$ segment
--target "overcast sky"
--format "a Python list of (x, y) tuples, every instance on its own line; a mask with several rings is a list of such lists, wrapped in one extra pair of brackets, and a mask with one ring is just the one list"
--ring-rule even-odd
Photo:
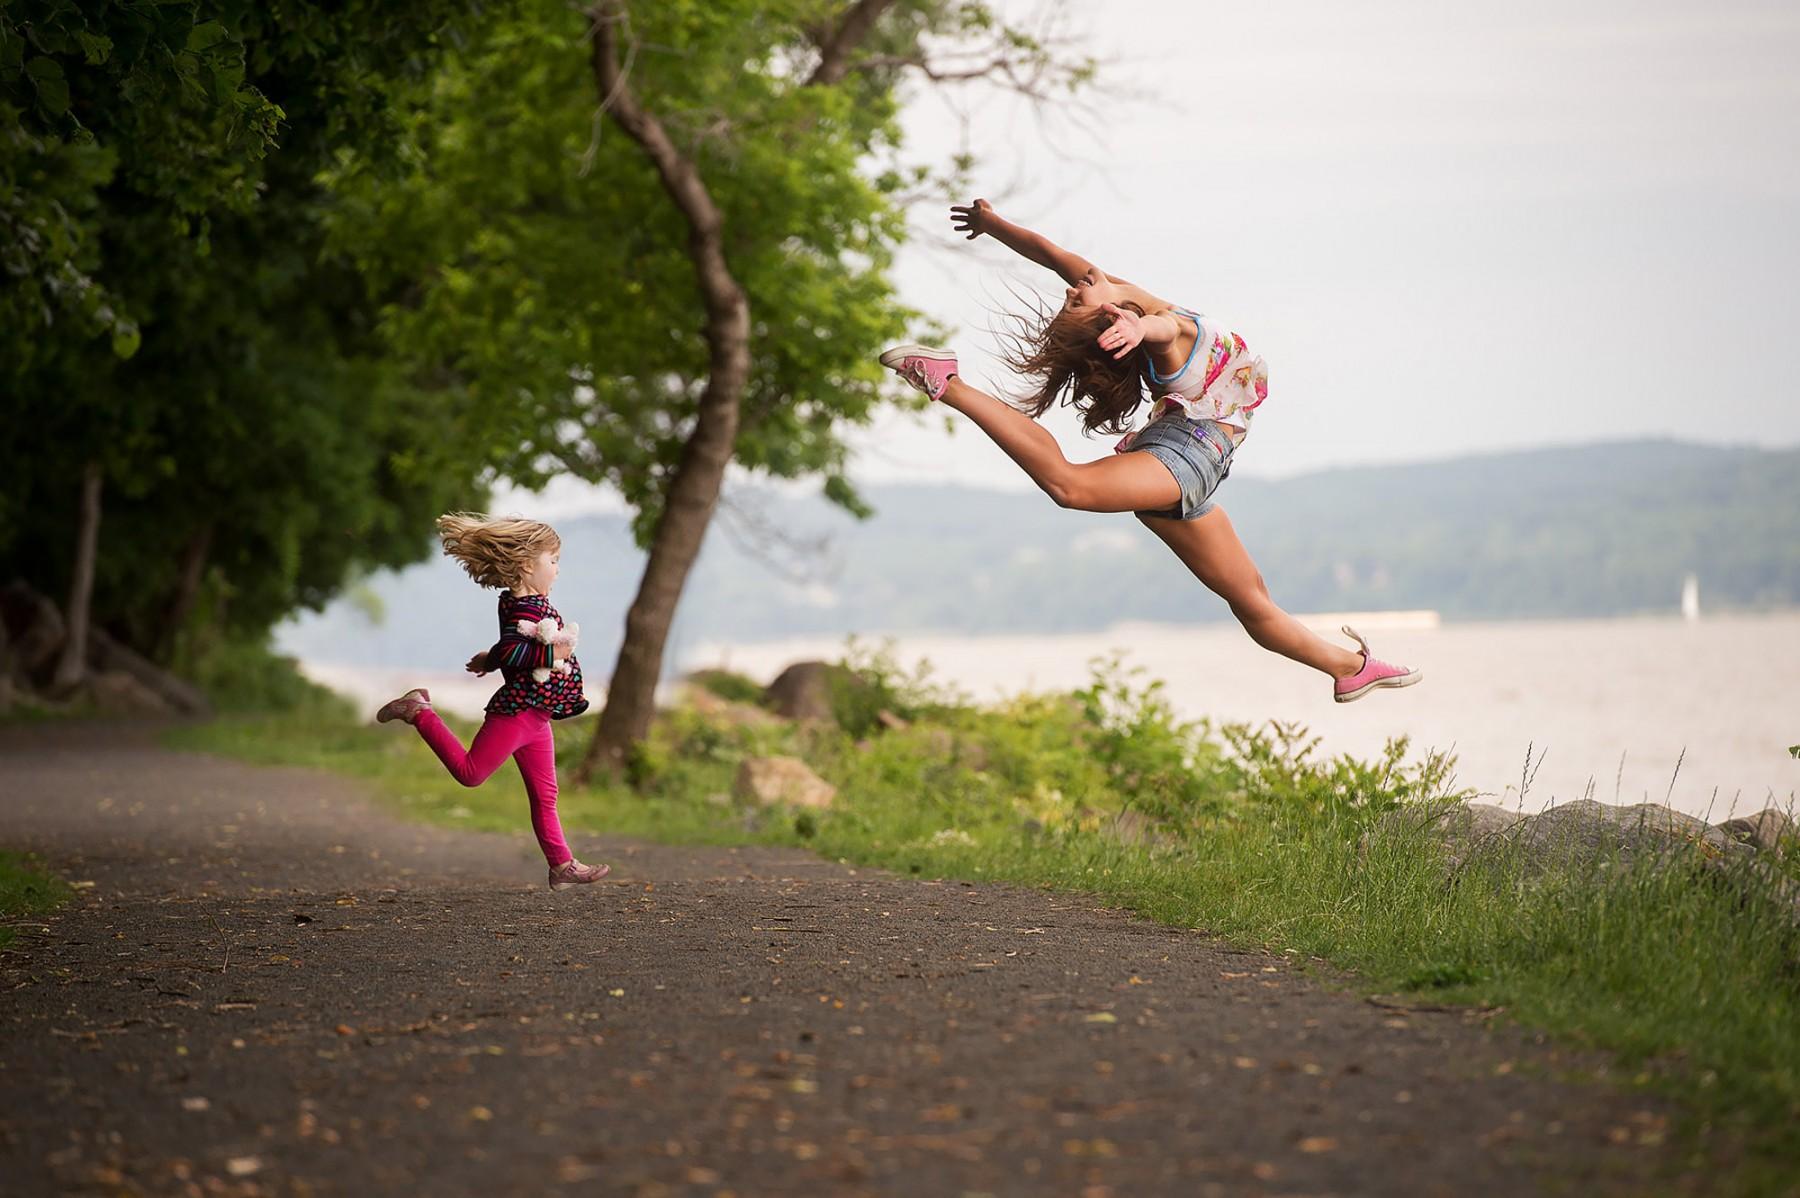
[[(974, 148), (980, 189), (1001, 211), (1162, 295), (1229, 321), (1271, 365), (1271, 394), (1234, 469), (1274, 477), (1319, 468), (1644, 435), (1774, 447), (1800, 444), (1800, 27), (1800, 5), (1752, 0), (1518, 0), (1490, 7), (1414, 2), (1118, 0), (1066, 7), (1112, 84), (1082, 119), (961, 93), (962, 116), (927, 94), (908, 109), (909, 146), (919, 156)], [(897, 267), (905, 299), (952, 326), (971, 381), (1005, 384), (989, 328), (1010, 287), (1059, 285), (990, 242), (965, 251), (935, 202), (916, 216), (919, 234)], [(1030, 485), (975, 429), (893, 414), (858, 436), (857, 479)], [(1047, 422), (1075, 459), (1104, 453), (1066, 414)]]

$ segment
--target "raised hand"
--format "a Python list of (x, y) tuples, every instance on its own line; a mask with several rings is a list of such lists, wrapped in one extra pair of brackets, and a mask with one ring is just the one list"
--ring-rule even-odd
[(1114, 322), (1098, 336), (1098, 344), (1103, 349), (1111, 351), (1114, 360), (1123, 358), (1143, 342), (1144, 332), (1141, 317), (1135, 312), (1109, 303), (1103, 305), (1100, 310)]
[(968, 233), (968, 239), (972, 240), (991, 231), (993, 222), (998, 219), (988, 201), (977, 198), (972, 204), (965, 206), (952, 206), (950, 210), (954, 231)]
[(487, 651), (483, 650), (472, 657), (466, 665), (467, 671), (478, 676), (484, 675), (490, 671), (487, 663), (488, 655)]

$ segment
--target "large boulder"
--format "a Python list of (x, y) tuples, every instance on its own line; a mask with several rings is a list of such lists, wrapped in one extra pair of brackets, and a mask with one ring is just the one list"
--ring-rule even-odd
[(769, 684), (764, 693), (764, 704), (785, 718), (800, 720), (833, 720), (833, 688), (839, 676), (846, 673), (843, 668), (823, 661), (801, 661), (789, 665)]
[(733, 791), (738, 797), (761, 806), (780, 806), (825, 809), (832, 805), (836, 794), (835, 788), (820, 778), (800, 759), (789, 756), (747, 758), (741, 763)]
[(67, 634), (66, 623), (54, 603), (23, 582), (15, 581), (0, 589), (0, 619), (4, 624), (16, 672), (28, 678), (39, 679), (46, 677)]

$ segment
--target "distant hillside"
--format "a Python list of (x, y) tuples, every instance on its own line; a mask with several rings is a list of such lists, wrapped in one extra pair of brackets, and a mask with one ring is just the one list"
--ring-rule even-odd
[[(1450, 619), (1613, 615), (1674, 609), (1685, 573), (1697, 573), (1706, 609), (1800, 605), (1800, 454), (1644, 442), (1499, 454), (1417, 465), (1335, 470), (1274, 482), (1232, 478), (1220, 497), (1280, 602), (1295, 611), (1435, 607)], [(877, 516), (860, 524), (823, 502), (739, 489), (711, 535), (677, 620), (674, 651), (703, 641), (764, 639), (803, 633), (1092, 630), (1126, 620), (1197, 622), (1228, 618), (1226, 610), (1135, 519), (1062, 511), (1041, 496), (960, 488), (900, 486), (871, 489)], [(492, 637), (493, 601), (442, 559), (370, 581), (359, 604), (343, 600), (284, 629), (283, 646), (308, 658), (418, 666), (459, 662)], [(558, 523), (566, 541), (557, 604), (585, 627), (583, 657), (598, 671), (613, 651), (642, 559), (621, 516), (593, 516)], [(387, 615), (377, 624), (361, 610), (372, 593)]]

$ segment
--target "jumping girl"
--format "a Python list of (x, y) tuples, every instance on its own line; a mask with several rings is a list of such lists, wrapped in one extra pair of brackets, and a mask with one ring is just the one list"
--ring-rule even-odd
[(560, 539), (548, 525), (528, 520), (459, 513), (442, 516), (436, 523), (445, 554), (455, 558), (480, 586), (504, 588), (498, 598), (500, 641), (471, 658), (465, 668), (479, 676), (498, 668), (506, 681), (486, 705), (486, 718), (467, 751), (432, 708), (428, 690), (416, 688), (382, 706), (375, 719), (381, 723), (397, 720), (412, 724), (458, 782), (469, 788), (483, 783), (509, 756), (516, 761), (527, 793), (533, 830), (547, 861), (549, 886), (554, 890), (598, 881), (610, 871), (607, 865), (588, 866), (575, 860), (565, 841), (555, 807), (558, 793), (551, 721), (576, 716), (587, 709), (572, 628), (566, 627), (547, 597), (559, 571)]
[[(1366, 640), (1346, 625), (1343, 630), (1360, 648), (1355, 652), (1326, 642), (1277, 606), (1228, 518), (1212, 499), (1267, 392), (1267, 368), (1238, 335), (1217, 322), (1111, 275), (1030, 230), (1003, 220), (984, 199), (950, 209), (954, 226), (971, 240), (987, 234), (1029, 260), (1058, 273), (1067, 285), (1062, 308), (1025, 319), (1007, 354), (1008, 363), (1032, 384), (1033, 393), (1016, 408), (963, 382), (954, 352), (910, 344), (887, 350), (879, 359), (913, 387), (969, 417), (1060, 506), (1096, 512), (1131, 512), (1161, 538), (1204, 585), (1223, 598), (1255, 643), (1329, 675), (1337, 702), (1351, 702), (1377, 688), (1411, 686), (1422, 673), (1372, 658)], [(1145, 427), (1122, 438), (1109, 459), (1072, 464), (1035, 418), (1061, 400), (1078, 408), (1088, 431), (1124, 432), (1146, 394), (1155, 400)]]

